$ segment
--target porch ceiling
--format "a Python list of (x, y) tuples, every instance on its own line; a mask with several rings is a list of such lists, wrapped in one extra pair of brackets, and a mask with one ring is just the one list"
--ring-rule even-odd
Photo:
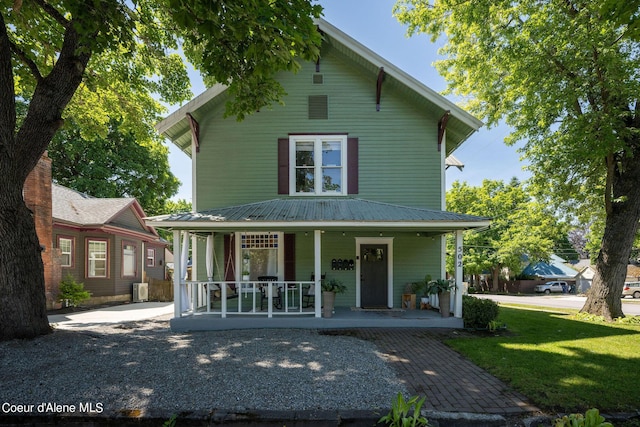
[(488, 227), (490, 223), (489, 218), (480, 217), (443, 211), (410, 207), (354, 198), (287, 198), (219, 208), (193, 213), (180, 213), (146, 218), (146, 223), (154, 227), (190, 230), (240, 230), (277, 229), (281, 230), (300, 229), (365, 229), (405, 231), (423, 231), (430, 234), (440, 234), (456, 230)]

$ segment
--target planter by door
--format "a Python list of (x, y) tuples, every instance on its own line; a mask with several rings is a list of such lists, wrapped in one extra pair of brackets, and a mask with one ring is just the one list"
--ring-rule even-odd
[(335, 292), (325, 291), (322, 292), (323, 302), (323, 317), (332, 317), (333, 310), (334, 306), (335, 296)]
[(442, 292), (438, 293), (439, 301), (440, 312), (442, 317), (449, 317), (450, 315), (450, 299), (451, 293), (447, 291), (448, 292)]

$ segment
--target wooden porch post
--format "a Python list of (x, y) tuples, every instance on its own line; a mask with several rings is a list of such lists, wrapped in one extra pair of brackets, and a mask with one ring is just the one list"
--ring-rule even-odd
[(179, 318), (181, 314), (181, 295), (180, 284), (181, 280), (180, 276), (181, 266), (181, 253), (180, 255), (181, 247), (181, 241), (180, 237), (181, 235), (180, 231), (174, 229), (173, 234), (173, 242), (174, 264), (173, 280), (174, 294), (174, 317)]
[(321, 315), (322, 296), (321, 281), (322, 270), (321, 265), (321, 230), (314, 230), (314, 268), (315, 290), (315, 317), (320, 319)]
[(462, 318), (462, 305), (463, 283), (463, 230), (456, 230), (455, 239), (456, 244), (455, 257), (455, 284), (456, 290), (454, 308), (454, 316), (457, 318)]

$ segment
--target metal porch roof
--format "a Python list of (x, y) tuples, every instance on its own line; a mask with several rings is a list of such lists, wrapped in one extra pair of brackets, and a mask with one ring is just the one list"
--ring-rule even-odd
[(262, 227), (297, 228), (321, 227), (327, 228), (351, 227), (356, 228), (373, 227), (397, 229), (436, 229), (443, 231), (485, 227), (489, 225), (489, 219), (480, 217), (443, 211), (410, 207), (354, 198), (289, 198), (278, 199), (202, 211), (195, 213), (180, 213), (146, 218), (147, 224), (163, 228), (190, 229), (195, 230), (199, 229), (226, 228), (256, 229)]

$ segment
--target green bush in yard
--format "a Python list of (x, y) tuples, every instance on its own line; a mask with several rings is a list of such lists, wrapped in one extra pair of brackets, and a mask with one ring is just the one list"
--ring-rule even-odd
[(482, 299), (466, 295), (463, 295), (463, 317), (464, 327), (469, 328), (488, 328), (496, 319), (498, 315), (499, 307), (494, 301), (487, 299)]
[(91, 297), (91, 293), (85, 290), (84, 289), (84, 283), (77, 283), (71, 275), (67, 275), (60, 283), (59, 290), (60, 291), (59, 296), (60, 301), (68, 300), (72, 306), (76, 306), (82, 302), (89, 299)]

